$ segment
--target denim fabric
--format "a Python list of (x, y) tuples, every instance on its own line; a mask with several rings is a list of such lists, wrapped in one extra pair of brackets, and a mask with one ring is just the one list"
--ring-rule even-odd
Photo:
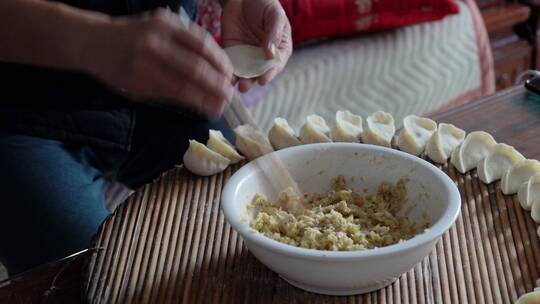
[(91, 239), (104, 219), (109, 215), (104, 206), (104, 196), (103, 191), (104, 173), (95, 167), (99, 161), (96, 154), (88, 148), (70, 148), (61, 142), (22, 135), (0, 135), (0, 259), (12, 275), (47, 262), (58, 259), (87, 247)]
[(140, 119), (136, 128), (137, 140), (131, 153), (70, 144), (55, 140), (12, 133), (0, 132), (0, 261), (6, 265), (10, 274), (15, 274), (42, 264), (65, 257), (87, 247), (102, 222), (108, 215), (108, 211), (105, 207), (104, 184), (106, 180), (118, 182), (132, 189), (136, 189), (158, 177), (163, 172), (180, 163), (189, 139), (195, 139), (205, 144), (208, 137), (208, 128), (219, 129), (232, 141), (234, 135), (223, 120), (201, 124), (185, 119), (172, 124), (166, 119), (161, 125), (151, 119), (147, 120)]

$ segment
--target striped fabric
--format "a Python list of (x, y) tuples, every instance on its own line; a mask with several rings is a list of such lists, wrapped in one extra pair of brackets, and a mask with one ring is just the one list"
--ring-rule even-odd
[(482, 76), (490, 71), (484, 71), (481, 66), (482, 61), (479, 51), (490, 53), (478, 44), (474, 19), (468, 4), (459, 1), (460, 14), (447, 17), (441, 21), (417, 25), (381, 34), (359, 38), (330, 42), (295, 51), (285, 71), (266, 88), (257, 88), (243, 97), (244, 102), (250, 109), (256, 121), (260, 122), (264, 130), (270, 129), (274, 117), (285, 117), (292, 126), (298, 128), (308, 114), (317, 113), (332, 123), (336, 110), (347, 109), (365, 117), (376, 110), (383, 110), (393, 114), (399, 124), (404, 116), (412, 113), (420, 115), (433, 111), (471, 92), (476, 92), (484, 86), (485, 81), (493, 81)]

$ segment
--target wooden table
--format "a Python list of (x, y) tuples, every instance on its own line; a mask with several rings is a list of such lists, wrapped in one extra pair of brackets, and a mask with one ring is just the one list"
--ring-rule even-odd
[[(458, 183), (463, 195), (463, 210), (457, 222), (442, 238), (431, 255), (389, 287), (369, 294), (353, 297), (331, 297), (311, 294), (290, 286), (254, 258), (243, 245), (240, 237), (225, 223), (219, 208), (221, 188), (229, 177), (240, 166), (234, 166), (223, 173), (209, 178), (198, 178), (180, 169), (171, 170), (156, 182), (141, 189), (108, 219), (98, 234), (90, 250), (75, 257), (20, 276), (0, 289), (0, 302), (18, 303), (35, 302), (74, 302), (81, 299), (99, 303), (127, 302), (242, 303), (446, 303), (468, 302), (489, 303), (508, 303), (534, 287), (534, 282), (540, 275), (540, 247), (536, 234), (536, 226), (514, 197), (503, 197), (493, 185), (487, 186), (472, 182), (475, 175), (460, 175), (450, 168), (444, 168)], [(499, 141), (513, 145), (527, 157), (540, 159), (540, 98), (531, 98), (524, 89), (517, 87), (432, 117), (440, 122), (450, 122), (469, 131), (478, 130), (489, 131)]]

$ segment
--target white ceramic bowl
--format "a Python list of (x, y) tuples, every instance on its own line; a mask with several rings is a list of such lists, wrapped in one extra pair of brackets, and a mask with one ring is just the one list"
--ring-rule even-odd
[[(274, 153), (289, 170), (303, 192), (323, 192), (329, 188), (331, 179), (339, 175), (345, 175), (349, 186), (358, 191), (368, 188), (372, 194), (383, 180), (394, 183), (404, 176), (409, 176), (412, 180), (407, 184), (408, 194), (408, 205), (415, 202), (416, 206), (408, 217), (418, 223), (424, 223), (425, 212), (429, 216), (432, 226), (426, 231), (405, 242), (385, 247), (362, 251), (335, 252), (301, 248), (288, 245), (270, 239), (250, 228), (249, 221), (254, 214), (247, 214), (246, 207), (256, 193), (261, 193), (271, 201), (276, 201), (277, 193), (270, 186), (256, 161), (247, 164), (233, 175), (227, 183), (222, 193), (222, 209), (228, 222), (243, 238), (248, 249), (264, 264), (290, 283), (302, 289), (313, 292), (334, 295), (349, 295), (370, 292), (390, 284), (402, 274), (410, 269), (428, 255), (441, 235), (452, 226), (459, 212), (461, 203), (460, 194), (454, 182), (443, 172), (429, 163), (417, 157), (392, 149), (370, 145), (347, 143), (325, 143), (299, 146), (278, 151)], [(271, 155), (267, 155), (258, 160), (265, 164)]]

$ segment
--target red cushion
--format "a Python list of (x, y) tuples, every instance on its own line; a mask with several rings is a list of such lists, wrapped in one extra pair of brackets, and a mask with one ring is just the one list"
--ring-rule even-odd
[(294, 43), (299, 44), (310, 41), (326, 38), (387, 30), (424, 22), (438, 20), (450, 14), (459, 13), (459, 6), (452, 0), (280, 0), (286, 12), (291, 23)]

